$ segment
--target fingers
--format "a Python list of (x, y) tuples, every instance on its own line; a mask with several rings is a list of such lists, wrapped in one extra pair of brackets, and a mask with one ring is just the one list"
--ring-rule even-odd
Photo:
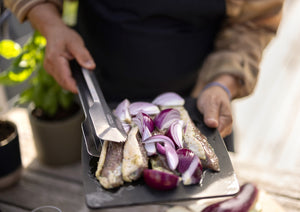
[(199, 110), (204, 116), (204, 123), (209, 127), (218, 129), (222, 137), (226, 137), (225, 136), (230, 134), (232, 130), (232, 117), (230, 99), (229, 101), (227, 93), (220, 88), (218, 87), (211, 87), (203, 92), (198, 99), (197, 104)]
[(220, 134), (223, 138), (228, 135), (231, 134), (232, 130), (232, 116), (220, 116), (219, 123), (218, 132), (219, 130)]
[[(74, 93), (77, 93), (77, 88), (76, 83), (73, 77), (72, 76), (69, 66), (68, 58), (61, 56), (56, 55), (51, 57), (52, 53), (50, 56), (45, 57), (44, 64), (44, 66), (48, 73), (54, 77), (54, 78), (61, 87)], [(47, 58), (50, 57), (51, 59)]]
[(210, 98), (204, 98), (207, 100), (202, 102), (201, 103), (200, 107), (202, 112), (204, 116), (204, 123), (209, 127), (213, 128), (217, 128), (219, 125), (219, 104), (217, 98), (216, 100), (216, 96), (210, 96)]
[[(48, 37), (44, 61), (44, 66), (47, 72), (54, 77), (57, 82), (65, 89), (75, 93), (79, 92), (77, 90), (76, 82), (73, 77), (69, 65), (69, 60), (73, 59), (75, 58), (81, 66), (87, 69), (94, 69), (95, 65), (94, 61), (89, 52), (84, 45), (82, 38), (74, 31), (68, 28), (63, 28), (60, 32)], [(57, 34), (61, 35), (58, 38)]]
[(83, 43), (84, 42), (75, 42), (77, 43), (70, 42), (68, 46), (68, 48), (71, 53), (76, 59), (81, 66), (85, 68), (90, 70), (95, 69), (96, 66), (94, 61), (88, 50), (85, 47)]

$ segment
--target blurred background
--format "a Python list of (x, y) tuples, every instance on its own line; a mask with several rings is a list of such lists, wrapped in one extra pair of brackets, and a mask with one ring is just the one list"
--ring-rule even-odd
[(300, 29), (299, 25), (300, 21), (300, 0), (286, 0), (282, 21), (276, 37), (271, 42), (265, 51), (261, 65), (261, 70), (257, 86), (254, 93), (250, 96), (233, 102), (234, 122), (234, 132), (236, 145), (238, 154), (242, 160), (246, 160), (252, 163), (257, 163), (285, 171), (300, 171), (300, 139), (299, 135), (300, 131)]

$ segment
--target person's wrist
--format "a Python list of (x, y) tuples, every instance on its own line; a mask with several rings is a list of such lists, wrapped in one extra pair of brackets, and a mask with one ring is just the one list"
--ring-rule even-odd
[(215, 81), (207, 84), (206, 84), (202, 90), (202, 92), (203, 92), (208, 89), (212, 87), (219, 87), (223, 89), (227, 94), (229, 98), (230, 101), (232, 98), (231, 92), (230, 91), (228, 87), (219, 82)]
[(47, 35), (56, 30), (54, 29), (65, 25), (61, 19), (61, 15), (58, 9), (54, 4), (50, 2), (45, 2), (47, 3), (42, 3), (38, 4), (35, 6), (29, 11), (27, 16), (30, 22), (34, 28), (40, 32), (43, 36), (47, 37)]
[(240, 87), (239, 79), (236, 77), (232, 75), (228, 74), (223, 74), (216, 78), (213, 82), (215, 82), (220, 83), (224, 88), (222, 89), (226, 90), (226, 87), (229, 90), (231, 97), (232, 100), (238, 96), (238, 91)]

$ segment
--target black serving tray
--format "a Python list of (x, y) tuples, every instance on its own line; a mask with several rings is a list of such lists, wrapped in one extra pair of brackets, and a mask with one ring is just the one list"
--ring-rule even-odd
[(150, 204), (155, 204), (168, 203), (182, 201), (197, 200), (205, 198), (212, 198), (230, 196), (235, 195), (239, 190), (239, 185), (235, 174), (226, 148), (223, 140), (216, 129), (212, 129), (205, 126), (203, 122), (203, 116), (197, 111), (195, 99), (186, 99), (185, 106), (196, 125), (200, 130), (208, 139), (208, 141), (214, 149), (219, 159), (220, 165), (220, 172), (215, 172), (208, 170), (204, 171), (202, 182), (198, 185), (185, 186), (181, 183), (176, 189), (167, 191), (158, 191), (150, 188), (144, 183), (143, 178), (133, 183), (125, 183), (122, 187), (110, 190), (103, 189), (94, 175), (97, 167), (98, 157), (93, 157), (88, 154), (84, 142), (82, 146), (82, 155), (83, 179), (85, 191), (86, 204), (91, 209), (97, 209), (118, 207), (131, 206)]

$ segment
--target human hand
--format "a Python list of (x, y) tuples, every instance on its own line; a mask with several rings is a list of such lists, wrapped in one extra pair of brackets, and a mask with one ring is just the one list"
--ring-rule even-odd
[(59, 26), (54, 30), (47, 34), (47, 44), (45, 54), (44, 63), (44, 67), (47, 72), (54, 77), (57, 82), (65, 89), (75, 93), (77, 93), (76, 83), (72, 75), (69, 65), (69, 60), (76, 59), (81, 66), (87, 69), (95, 69), (95, 64), (89, 52), (84, 45), (84, 43), (81, 37), (78, 33), (71, 29), (66, 26)]
[(218, 86), (214, 86), (208, 88), (201, 92), (197, 100), (197, 106), (199, 110), (204, 116), (204, 122), (208, 127), (215, 128), (219, 130), (221, 136), (224, 137), (228, 135), (232, 132), (232, 121), (233, 123), (231, 108), (231, 104), (230, 99), (226, 91), (222, 88)]
[(42, 35), (46, 37), (47, 43), (45, 54), (44, 63), (44, 67), (47, 72), (54, 77), (57, 82), (65, 89), (75, 93), (77, 93), (77, 89), (75, 80), (73, 79), (71, 71), (69, 65), (69, 60), (76, 59), (81, 66), (87, 69), (91, 70), (95, 68), (95, 63), (89, 52), (86, 48), (84, 44), (83, 40), (79, 34), (64, 24), (62, 20), (59, 12), (55, 5), (49, 2), (38, 4), (31, 9), (28, 14), (28, 18), (34, 28), (38, 30)]

